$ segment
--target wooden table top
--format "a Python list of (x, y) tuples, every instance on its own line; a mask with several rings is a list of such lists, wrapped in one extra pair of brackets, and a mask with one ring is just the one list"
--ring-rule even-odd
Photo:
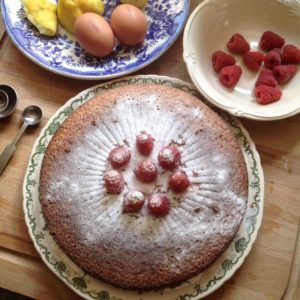
[[(25, 171), (33, 144), (41, 129), (60, 106), (81, 91), (100, 82), (98, 81), (83, 81), (65, 78), (47, 71), (28, 60), (13, 44), (0, 24), (0, 84), (9, 84), (17, 90), (19, 101), (15, 113), (9, 118), (0, 120), (0, 152), (11, 141), (21, 124), (21, 113), (26, 106), (34, 104), (42, 107), (44, 114), (41, 124), (37, 127), (28, 129), (18, 144), (17, 149), (8, 166), (0, 178), (0, 287), (7, 289), (38, 299), (81, 299), (47, 268), (34, 248), (24, 221), (22, 205), (22, 187)], [(206, 299), (238, 300), (243, 299), (280, 299), (288, 279), (300, 211), (300, 114), (281, 121), (264, 122), (241, 120), (255, 143), (261, 157), (265, 178), (265, 201), (263, 221), (256, 241), (246, 261), (230, 280)], [(175, 44), (159, 59), (136, 74), (157, 74), (180, 78), (191, 82), (182, 59), (182, 34)], [(191, 12), (196, 5), (200, 1), (191, 1)]]

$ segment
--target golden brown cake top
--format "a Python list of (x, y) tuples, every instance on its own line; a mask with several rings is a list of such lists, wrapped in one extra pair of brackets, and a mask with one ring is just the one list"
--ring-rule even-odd
[[(236, 234), (245, 212), (248, 192), (246, 167), (239, 145), (224, 121), (220, 117), (197, 98), (178, 89), (156, 85), (132, 85), (114, 89), (99, 95), (80, 107), (63, 123), (50, 142), (42, 164), (40, 183), (40, 198), (49, 229), (58, 243), (72, 260), (90, 274), (117, 285), (132, 288), (148, 288), (170, 284), (189, 278), (213, 262), (224, 250)], [(181, 153), (181, 166), (178, 168), (187, 174), (191, 183), (186, 193), (178, 194), (168, 191), (168, 179), (171, 173), (158, 167), (159, 175), (156, 182), (147, 185), (136, 180), (133, 170), (137, 163), (145, 158), (138, 153), (135, 146), (136, 136), (143, 130), (155, 137), (154, 149), (149, 157), (156, 162), (158, 151), (165, 145), (176, 144)], [(158, 191), (166, 192), (171, 200), (171, 210), (167, 216), (159, 218), (150, 215), (145, 206), (138, 215), (132, 216), (121, 212), (124, 194), (131, 190), (138, 190), (148, 194)], [(125, 188), (120, 195), (107, 194), (103, 182), (104, 172), (111, 168), (107, 160), (109, 152), (118, 145), (127, 145), (131, 150), (131, 160), (122, 172), (126, 183)]]

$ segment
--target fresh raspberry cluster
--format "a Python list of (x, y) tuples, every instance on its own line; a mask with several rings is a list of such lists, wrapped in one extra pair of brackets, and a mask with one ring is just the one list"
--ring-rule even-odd
[[(170, 201), (168, 197), (165, 193), (154, 193), (146, 197), (141, 191), (130, 191), (124, 195), (123, 210), (124, 213), (138, 213), (142, 208), (147, 199), (147, 207), (151, 214), (158, 217), (168, 214), (170, 207)], [(180, 164), (181, 158), (181, 153), (175, 145), (169, 145), (162, 148), (158, 154), (158, 164), (165, 170), (171, 171), (173, 172), (169, 178), (168, 184), (170, 189), (176, 193), (181, 193), (186, 191), (190, 185), (190, 182), (187, 176), (183, 171), (175, 170)], [(113, 194), (120, 194), (123, 189), (125, 182), (122, 174), (118, 169), (125, 167), (131, 159), (131, 152), (129, 148), (125, 146), (119, 146), (110, 151), (108, 159), (113, 169), (106, 172), (104, 176), (104, 181), (107, 192)], [(158, 172), (156, 164), (152, 161), (148, 159), (139, 162), (135, 168), (134, 172), (136, 179), (143, 183), (150, 183), (156, 180)], [(146, 156), (150, 155), (154, 146), (154, 138), (146, 132), (141, 132), (136, 138), (136, 146), (140, 154)]]
[[(243, 56), (243, 62), (250, 71), (255, 72), (260, 71), (255, 84), (255, 95), (256, 99), (259, 104), (268, 104), (279, 100), (282, 96), (282, 92), (277, 85), (288, 82), (297, 72), (296, 64), (300, 63), (300, 49), (294, 45), (290, 44), (285, 44), (285, 39), (272, 31), (265, 31), (260, 38), (259, 46), (267, 54), (257, 51), (251, 51), (249, 44), (241, 34), (237, 33), (232, 36), (227, 44), (227, 48), (233, 53)], [(212, 53), (212, 62), (213, 68), (219, 75), (219, 79), (222, 84), (229, 88), (233, 88), (237, 83), (242, 75), (242, 71), (241, 67), (236, 65), (236, 61), (233, 56), (219, 50)], [(261, 69), (262, 65), (265, 67)]]

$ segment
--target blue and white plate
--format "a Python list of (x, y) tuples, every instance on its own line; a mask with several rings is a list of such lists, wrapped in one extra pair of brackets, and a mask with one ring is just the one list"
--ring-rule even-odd
[[(39, 34), (37, 30), (27, 19), (22, 6), (21, 0), (1, 0), (2, 13), (7, 32), (19, 50), (34, 62), (46, 69), (58, 74), (70, 77), (84, 79), (107, 79), (117, 77), (134, 72), (146, 66), (152, 62), (165, 52), (173, 43), (179, 35), (183, 27), (189, 11), (189, 0), (150, 0), (145, 10), (148, 21), (148, 31), (145, 39), (142, 45), (136, 47), (116, 46), (111, 55), (105, 58), (96, 58), (87, 54), (79, 45), (75, 40), (74, 36), (66, 31), (60, 26), (56, 37), (48, 37)], [(104, 0), (105, 8), (104, 15), (108, 20), (113, 9), (119, 2), (118, 0)]]

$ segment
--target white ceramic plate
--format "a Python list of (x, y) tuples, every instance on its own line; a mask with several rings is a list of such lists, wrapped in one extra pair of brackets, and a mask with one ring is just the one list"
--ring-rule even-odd
[(242, 61), (241, 56), (235, 55), (237, 62), (243, 69), (242, 77), (234, 89), (228, 89), (221, 85), (216, 74), (212, 68), (211, 53), (217, 50), (222, 50), (228, 53), (226, 45), (232, 35), (237, 32), (243, 35), (250, 44), (252, 50), (259, 50), (258, 43), (263, 32), (269, 30), (273, 31), (284, 37), (287, 43), (295, 44), (300, 48), (300, 37), (299, 33), (300, 23), (300, 1), (294, 0), (289, 1), (279, 0), (215, 0), (211, 1), (205, 0), (193, 12), (189, 18), (185, 28), (184, 37), (184, 58), (191, 78), (198, 89), (211, 103), (237, 116), (260, 120), (272, 120), (286, 118), (300, 112), (299, 89), (300, 74), (299, 70), (290, 82), (282, 86), (283, 96), (278, 102), (266, 105), (261, 105), (256, 102), (253, 90), (257, 75), (247, 70)]
[[(189, 0), (149, 0), (148, 4), (144, 10), (148, 20), (148, 30), (145, 40), (140, 46), (132, 47), (126, 47), (119, 44), (113, 51), (113, 53), (105, 58), (96, 58), (89, 55), (83, 50), (75, 40), (74, 36), (59, 26), (58, 33), (55, 37), (47, 37), (39, 34), (35, 27), (28, 21), (22, 8), (21, 0), (1, 0), (2, 12), (4, 23), (9, 36), (21, 52), (34, 62), (46, 69), (58, 74), (70, 77), (84, 79), (106, 79), (118, 77), (138, 70), (148, 65), (160, 56), (172, 45), (179, 35), (183, 27), (187, 17), (189, 9)], [(105, 11), (104, 15), (108, 20), (112, 11), (120, 1), (116, 0), (103, 0), (105, 7)]]
[(264, 179), (259, 157), (254, 145), (248, 134), (239, 122), (226, 113), (221, 113), (238, 140), (246, 161), (249, 180), (249, 195), (247, 209), (242, 223), (236, 236), (224, 254), (207, 269), (197, 276), (175, 287), (140, 293), (136, 291), (121, 289), (95, 279), (86, 274), (73, 263), (62, 251), (55, 242), (47, 229), (40, 205), (38, 193), (40, 168), (48, 143), (55, 132), (67, 117), (82, 104), (98, 94), (117, 86), (141, 83), (152, 83), (171, 86), (199, 96), (194, 86), (181, 80), (153, 75), (154, 76), (144, 76), (126, 77), (99, 85), (86, 90), (68, 101), (65, 105), (58, 110), (41, 132), (33, 148), (26, 173), (23, 187), (25, 220), (35, 247), (48, 267), (71, 288), (81, 296), (86, 299), (114, 300), (118, 299), (131, 300), (135, 299), (144, 300), (199, 299), (211, 293), (229, 279), (241, 265), (251, 249), (261, 223), (263, 211)]

